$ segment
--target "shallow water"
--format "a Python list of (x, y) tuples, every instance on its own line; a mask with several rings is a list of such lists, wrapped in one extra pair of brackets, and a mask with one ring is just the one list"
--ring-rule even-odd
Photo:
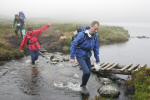
[[(26, 57), (22, 59), (17, 61), (14, 60), (5, 64), (6, 65), (1, 66), (0, 73), (1, 73), (0, 80), (0, 100), (11, 100), (9, 99), (16, 100), (86, 100), (84, 96), (81, 95), (78, 91), (79, 86), (81, 81), (81, 77), (82, 73), (79, 67), (72, 67), (72, 65), (68, 62), (61, 62), (55, 65), (53, 64), (47, 63), (46, 59), (41, 57), (40, 56), (39, 61), (36, 67), (32, 67), (30, 64), (30, 57)], [(97, 90), (101, 85), (98, 81), (98, 79), (96, 75), (92, 74), (89, 81), (87, 86), (90, 92), (89, 100), (92, 100), (97, 94), (98, 96)], [(128, 100), (124, 95), (123, 89), (121, 88), (120, 87), (121, 93), (121, 94), (117, 100)]]
[[(78, 88), (81, 82), (81, 78), (82, 72), (79, 68), (80, 67), (72, 67), (72, 65), (68, 62), (62, 62), (58, 64), (55, 65), (48, 62), (47, 63), (47, 59), (41, 57), (39, 58), (39, 62), (35, 68), (33, 68), (30, 64), (30, 57), (26, 57), (24, 58), (16, 61), (14, 60), (5, 64), (6, 65), (0, 66), (0, 100), (85, 100), (87, 99), (78, 92)], [(150, 52), (150, 39), (145, 39), (131, 38), (128, 42), (120, 44), (115, 44), (101, 47), (101, 62), (114, 62), (122, 64), (139, 64), (143, 65), (146, 64), (150, 65), (149, 58), (150, 60), (149, 50)], [(96, 75), (92, 74), (89, 81), (87, 86), (90, 91), (90, 95), (89, 100), (93, 100), (94, 99), (97, 94), (98, 96), (97, 89), (102, 85), (98, 82), (98, 78)], [(150, 36), (150, 28), (146, 26), (146, 27), (129, 26), (125, 26), (125, 28), (129, 30), (131, 37), (139, 36), (143, 35)], [(121, 93), (119, 97), (114, 100), (131, 100), (125, 95), (124, 91), (124, 87), (122, 85), (118, 85)], [(119, 75), (119, 77), (124, 78), (126, 78), (126, 76)]]

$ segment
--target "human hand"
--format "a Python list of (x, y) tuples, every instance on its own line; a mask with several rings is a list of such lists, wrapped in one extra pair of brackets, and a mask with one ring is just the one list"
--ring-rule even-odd
[(70, 59), (71, 64), (72, 63), (75, 63), (75, 59)]
[(51, 25), (52, 27), (52, 23), (51, 23), (46, 24), (50, 27)]
[(94, 63), (94, 67), (97, 72), (100, 68), (100, 63)]

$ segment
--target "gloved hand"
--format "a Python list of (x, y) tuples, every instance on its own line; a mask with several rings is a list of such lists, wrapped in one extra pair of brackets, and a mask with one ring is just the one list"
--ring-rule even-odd
[(96, 71), (100, 71), (99, 70), (101, 66), (100, 65), (100, 63), (94, 63), (94, 67)]

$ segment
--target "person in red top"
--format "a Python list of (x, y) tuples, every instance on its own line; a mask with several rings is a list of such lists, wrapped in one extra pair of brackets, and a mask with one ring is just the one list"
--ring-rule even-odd
[(50, 25), (46, 25), (36, 30), (34, 30), (30, 27), (29, 29), (28, 27), (28, 32), (27, 32), (25, 37), (22, 41), (20, 47), (20, 52), (24, 52), (24, 48), (28, 45), (28, 46), (30, 53), (31, 57), (32, 65), (34, 65), (36, 60), (37, 60), (39, 55), (39, 51), (41, 47), (41, 46), (39, 42), (39, 36), (50, 27)]

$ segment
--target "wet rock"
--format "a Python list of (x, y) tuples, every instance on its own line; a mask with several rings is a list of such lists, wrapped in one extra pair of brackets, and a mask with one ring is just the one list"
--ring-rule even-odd
[(3, 69), (0, 73), (0, 79), (3, 75), (4, 76), (9, 72), (8, 69)]
[(78, 74), (74, 74), (73, 77), (75, 78), (79, 78), (79, 75)]
[(64, 62), (69, 61), (69, 56), (66, 56), (59, 54), (56, 53), (56, 54), (50, 56), (50, 59), (51, 63), (55, 64), (59, 62)]
[(40, 52), (43, 53), (47, 52), (47, 50), (43, 48), (42, 49), (41, 47)]
[(99, 78), (99, 80), (98, 78), (99, 82), (103, 84), (103, 85), (107, 85), (112, 84), (112, 81), (108, 78)]
[(116, 86), (110, 85), (104, 85), (98, 89), (98, 91), (101, 96), (108, 97), (118, 97), (120, 93), (120, 92), (117, 88)]
[(66, 87), (64, 83), (62, 82), (54, 82), (54, 86), (58, 88), (65, 88)]
[(54, 87), (61, 89), (68, 89), (74, 91), (80, 91), (80, 83), (78, 82), (73, 82), (70, 81), (66, 82), (54, 82)]
[(74, 83), (72, 82), (68, 82), (67, 84), (67, 88), (73, 91), (80, 91), (81, 90), (80, 87), (80, 83), (76, 82)]
[(135, 36), (140, 39), (144, 38), (148, 38), (146, 39), (150, 38), (150, 37), (146, 36)]
[(52, 64), (56, 64), (61, 61), (53, 55), (50, 57), (51, 64), (52, 62)]
[(59, 62), (51, 62), (51, 64), (57, 64)]
[(65, 57), (64, 56), (63, 61), (69, 61), (69, 57)]

